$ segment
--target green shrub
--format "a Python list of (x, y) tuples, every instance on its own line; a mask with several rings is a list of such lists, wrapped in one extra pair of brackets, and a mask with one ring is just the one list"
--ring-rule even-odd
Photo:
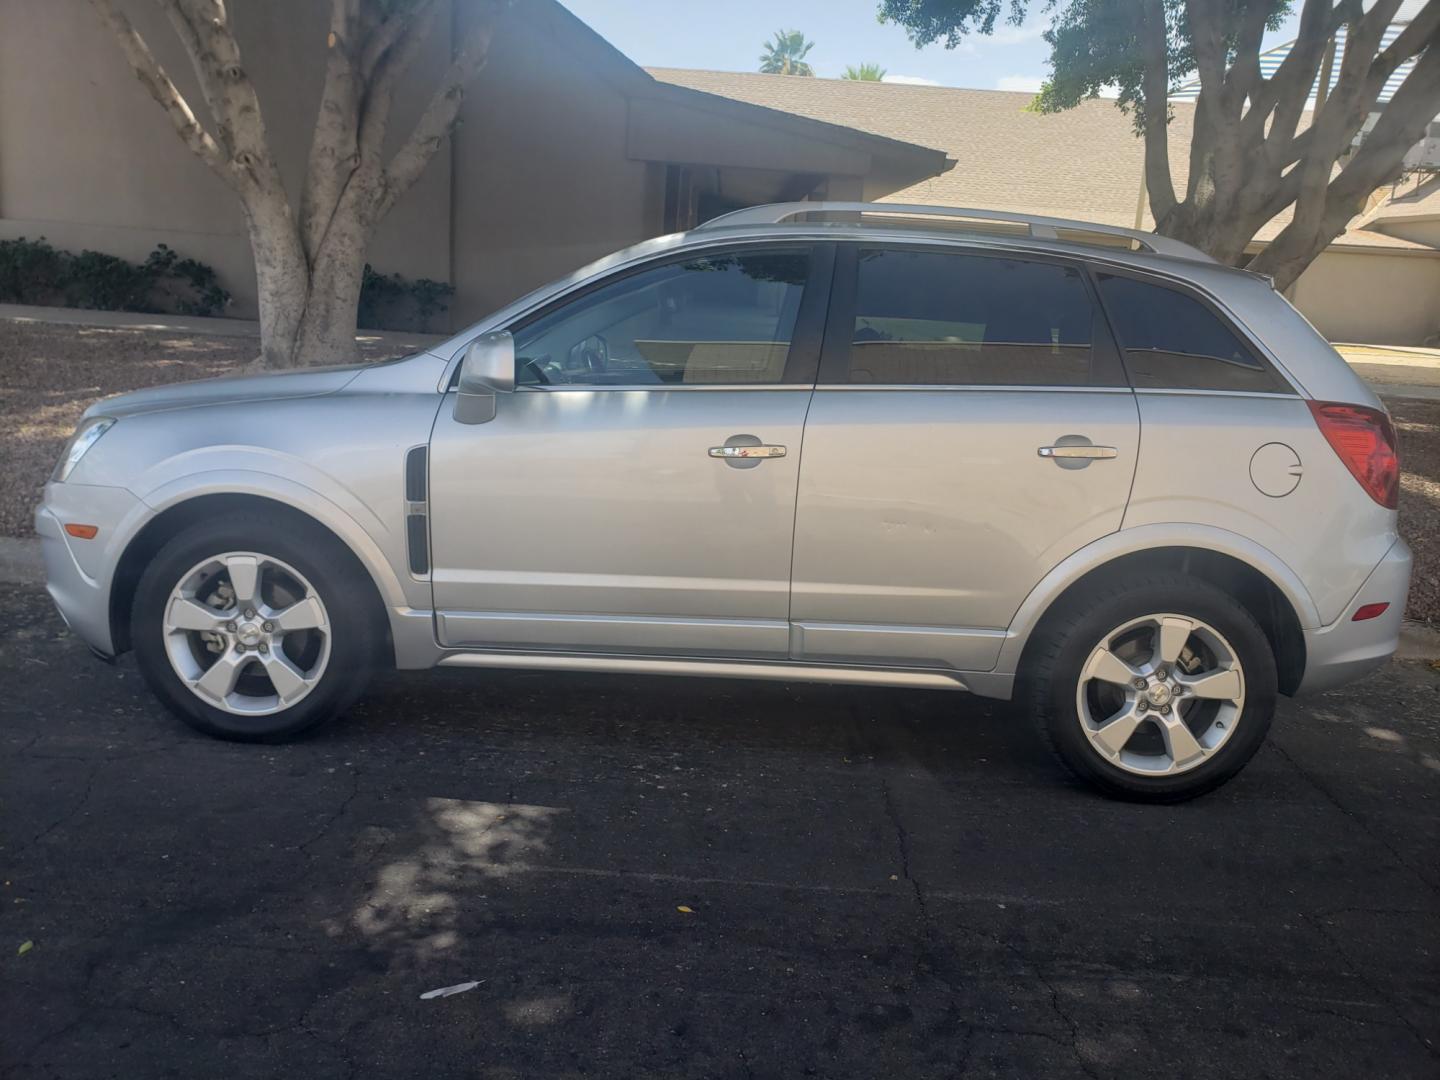
[(432, 319), (447, 311), (449, 299), (454, 293), (453, 285), (426, 278), (411, 280), (397, 274), (377, 273), (368, 262), (364, 268), (357, 317), (358, 326), (369, 329), (381, 329), (432, 333)]
[(214, 269), (194, 259), (183, 259), (164, 244), (157, 245), (144, 262), (138, 265), (116, 256), (88, 250), (76, 254), (54, 248), (43, 237), (33, 242), (23, 237), (0, 242), (0, 302), (95, 309), (208, 316), (222, 313), (232, 297), (220, 284)]

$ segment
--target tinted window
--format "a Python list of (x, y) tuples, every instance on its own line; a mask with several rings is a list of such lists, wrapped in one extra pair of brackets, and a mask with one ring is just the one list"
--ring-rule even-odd
[(851, 383), (943, 385), (1075, 385), (1089, 382), (1093, 307), (1079, 271), (1064, 266), (991, 257), (904, 250), (860, 250), (855, 322), (850, 353)]
[(516, 333), (517, 381), (522, 384), (584, 384), (591, 385), (780, 383), (809, 266), (808, 250), (795, 249), (709, 255), (658, 267), (622, 278), (559, 307)]
[(1133, 385), (1139, 388), (1175, 388), (1250, 391), (1282, 391), (1286, 389), (1241, 340), (1202, 301), (1165, 287), (1123, 277), (1100, 275), (1100, 291), (1121, 346)]

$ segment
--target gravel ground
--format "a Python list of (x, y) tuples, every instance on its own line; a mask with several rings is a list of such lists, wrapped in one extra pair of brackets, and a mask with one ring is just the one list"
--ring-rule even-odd
[(1403, 471), (1400, 506), (1400, 528), (1415, 553), (1415, 565), (1407, 608), (1409, 617), (1440, 628), (1440, 401), (1399, 399), (1388, 401), (1397, 430)]
[[(96, 400), (131, 389), (232, 373), (255, 357), (256, 344), (252, 339), (167, 332), (0, 322), (0, 458), (6, 465), (0, 477), (0, 536), (31, 536), (31, 514), (62, 447), (84, 409)], [(1440, 401), (1389, 399), (1399, 434), (1403, 466), (1400, 528), (1417, 556), (1407, 613), (1410, 618), (1440, 627)], [(394, 345), (362, 341), (361, 348), (367, 358), (379, 360), (403, 350)]]

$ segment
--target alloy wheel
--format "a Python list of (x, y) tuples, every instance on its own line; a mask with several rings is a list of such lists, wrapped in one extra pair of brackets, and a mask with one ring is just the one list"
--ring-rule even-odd
[(1104, 760), (1131, 773), (1148, 776), (1165, 776), (1186, 773), (1206, 763), (1232, 736), (1244, 710), (1245, 676), (1236, 652), (1223, 635), (1207, 623), (1181, 614), (1161, 613), (1130, 620), (1104, 636), (1083, 664), (1077, 690), (1077, 709), (1080, 725), (1091, 746)]
[(331, 635), (329, 618), (324, 603), (310, 582), (291, 565), (261, 553), (239, 551), (213, 556), (193, 566), (174, 587), (166, 604), (163, 626), (166, 651), (178, 677), (202, 702), (237, 715), (264, 716), (292, 707), (312, 691), (324, 675), (330, 656)]

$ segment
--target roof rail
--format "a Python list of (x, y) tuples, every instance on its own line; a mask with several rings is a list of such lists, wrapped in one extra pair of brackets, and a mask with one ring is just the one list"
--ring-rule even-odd
[(1196, 248), (1177, 240), (1140, 230), (1083, 221), (993, 210), (893, 203), (817, 201), (780, 203), (748, 207), (722, 215), (697, 226), (697, 231), (731, 227), (781, 223), (789, 219), (816, 213), (880, 214), (904, 217), (937, 217), (1013, 223), (1028, 226), (1031, 239), (1059, 240), (1057, 229), (1123, 238), (1152, 253), (1208, 262), (1214, 261), (1210, 256)]

